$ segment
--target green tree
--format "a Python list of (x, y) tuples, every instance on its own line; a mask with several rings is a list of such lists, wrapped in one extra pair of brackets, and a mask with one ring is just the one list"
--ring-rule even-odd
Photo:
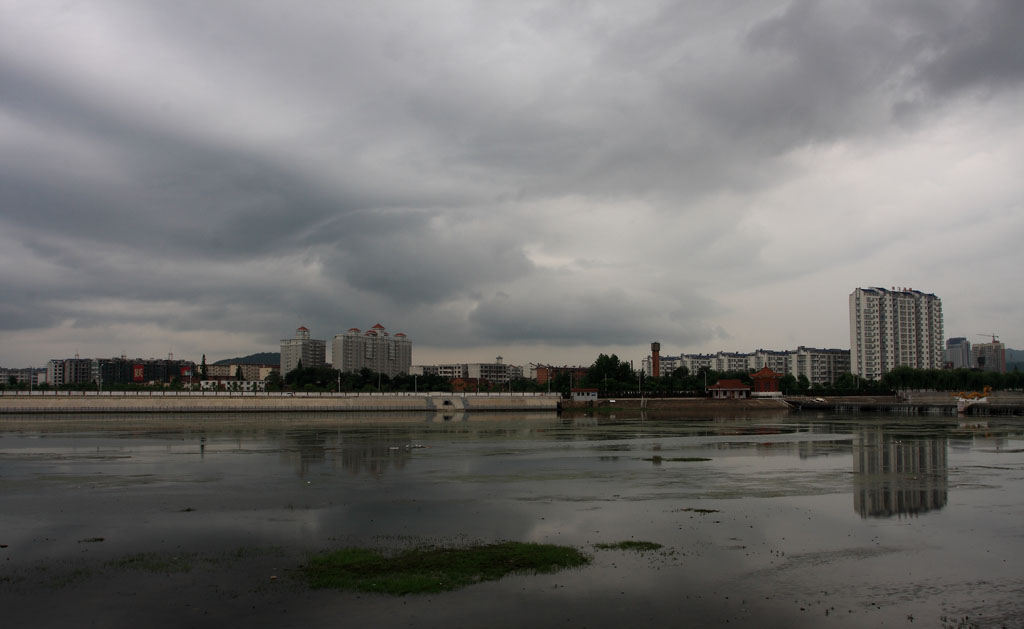
[(690, 373), (689, 370), (686, 366), (681, 366), (677, 368), (670, 374), (673, 379), (676, 379), (681, 381), (687, 379)]
[(634, 371), (629, 364), (620, 360), (616, 354), (607, 355), (602, 353), (588, 369), (582, 382), (574, 384), (579, 387), (597, 388), (606, 392), (617, 392), (625, 390), (634, 390), (636, 386), (636, 379)]
[(265, 389), (268, 391), (277, 392), (283, 390), (283, 382), (279, 370), (272, 370), (266, 379)]
[(208, 380), (208, 373), (207, 362), (205, 354), (202, 355), (200, 370), (201, 380)]

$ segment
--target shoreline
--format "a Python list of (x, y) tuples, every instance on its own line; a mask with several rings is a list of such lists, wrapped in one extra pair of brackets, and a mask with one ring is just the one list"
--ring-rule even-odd
[[(592, 412), (597, 415), (614, 415), (617, 411), (675, 413), (692, 416), (750, 413), (784, 413), (810, 411), (888, 413), (911, 415), (958, 415), (956, 405), (940, 394), (906, 396), (834, 396), (823, 398), (801, 396), (735, 399), (683, 398), (607, 398), (583, 402), (564, 400), (558, 394), (508, 393), (320, 393), (273, 393), (113, 392), (63, 392), (7, 393), (0, 395), (0, 417), (55, 415), (155, 415), (178, 414), (211, 416), (242, 413), (269, 416), (284, 414), (310, 414), (333, 415), (335, 421), (343, 417), (373, 419), (404, 414), (416, 421), (447, 421), (469, 415), (500, 413), (528, 413), (541, 412), (574, 414)], [(1018, 393), (1008, 393), (988, 404), (971, 405), (962, 416), (1024, 416), (1024, 396)]]
[(219, 413), (350, 413), (354, 412), (393, 413), (407, 412), (453, 414), (465, 412), (501, 412), (557, 411), (560, 400), (558, 396), (542, 394), (456, 394), (452, 393), (396, 394), (363, 394), (305, 393), (283, 394), (254, 393), (124, 392), (66, 392), (43, 394), (37, 393), (30, 395), (7, 394), (0, 396), (0, 415), (21, 414), (47, 414), (192, 413), (210, 414)]

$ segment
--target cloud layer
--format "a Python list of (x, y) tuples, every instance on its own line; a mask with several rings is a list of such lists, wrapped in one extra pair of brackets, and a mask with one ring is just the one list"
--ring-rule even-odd
[(857, 285), (912, 286), (943, 297), (948, 336), (995, 330), (1013, 347), (1024, 346), (1015, 278), (1024, 223), (1017, 179), (1024, 159), (1024, 45), (1017, 31), (1024, 14), (1019, 2), (681, 2), (609, 3), (327, 2), (290, 6), (278, 2), (62, 3), (3, 1), (0, 14), (0, 364), (18, 366), (75, 353), (225, 357), (271, 348), (303, 323), (320, 338), (378, 322), (411, 335), (419, 362), (489, 359), (496, 350), (515, 362), (589, 362), (598, 351), (617, 351), (637, 361), (655, 339), (669, 352), (849, 345), (845, 298)]

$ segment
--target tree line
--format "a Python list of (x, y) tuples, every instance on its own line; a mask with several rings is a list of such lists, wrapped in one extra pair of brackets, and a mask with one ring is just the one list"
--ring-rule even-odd
[[(641, 395), (700, 397), (705, 396), (706, 388), (723, 379), (735, 379), (752, 386), (750, 375), (747, 371), (731, 372), (702, 368), (691, 373), (686, 367), (679, 367), (667, 375), (656, 377), (646, 375), (615, 356), (601, 353), (582, 376), (568, 370), (556, 373), (549, 382), (542, 385), (529, 378), (516, 378), (510, 383), (480, 383), (471, 390), (483, 392), (555, 392), (568, 395), (572, 388), (594, 388), (603, 397)], [(995, 390), (1024, 390), (1024, 373), (1018, 369), (1005, 373), (963, 369), (945, 370), (898, 367), (877, 380), (867, 380), (845, 372), (832, 383), (812, 385), (805, 376), (784, 375), (780, 380), (780, 390), (787, 395), (830, 395), (887, 394), (900, 390), (979, 391), (988, 386)], [(266, 391), (357, 392), (453, 392), (452, 382), (440, 376), (400, 374), (392, 377), (365, 369), (355, 372), (344, 372), (328, 367), (304, 367), (300, 365), (283, 376), (273, 371), (266, 381)], [(186, 390), (189, 384), (175, 377), (169, 384), (115, 383), (103, 385), (102, 390), (123, 391), (164, 390)], [(46, 383), (36, 386), (35, 390), (59, 390), (93, 391), (101, 388), (96, 382), (52, 386)], [(28, 383), (18, 383), (13, 375), (5, 382), (0, 382), (0, 390), (29, 390)]]

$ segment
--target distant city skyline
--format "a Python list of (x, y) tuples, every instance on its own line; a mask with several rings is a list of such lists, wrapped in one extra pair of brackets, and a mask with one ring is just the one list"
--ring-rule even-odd
[(1024, 297), (1017, 274), (1024, 263), (1024, 210), (1019, 181), (1024, 155), (1023, 3), (784, 1), (593, 3), (386, 2), (302, 4), (282, 18), (278, 4), (231, 0), (208, 3), (0, 2), (0, 340), (0, 364), (25, 367), (72, 355), (213, 358), (273, 350), (301, 324), (323, 338), (377, 322), (415, 338), (414, 363), (481, 362), (588, 364), (604, 352), (638, 364), (656, 340), (667, 354), (849, 346), (846, 297), (857, 286), (907, 287), (942, 296), (947, 337), (996, 333), (1008, 347), (1024, 347)]

